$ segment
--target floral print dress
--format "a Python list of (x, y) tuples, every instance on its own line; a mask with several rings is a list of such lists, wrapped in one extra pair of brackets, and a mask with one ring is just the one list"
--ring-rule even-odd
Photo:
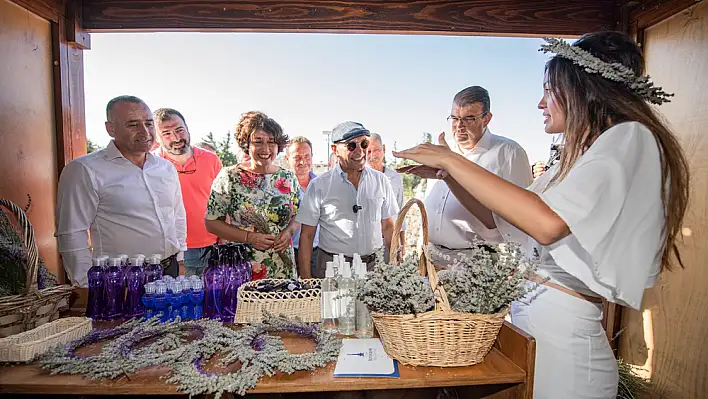
[[(259, 213), (267, 222), (271, 234), (276, 236), (285, 228), (296, 214), (300, 202), (298, 181), (292, 172), (281, 168), (273, 174), (261, 174), (248, 171), (240, 165), (223, 168), (213, 182), (210, 197), (208, 201), (206, 216), (208, 220), (222, 220), (240, 228), (252, 232), (259, 232), (246, 214)], [(294, 251), (292, 242), (284, 253), (290, 261), (288, 266), (282, 259), (281, 255), (271, 250), (261, 251), (253, 248), (253, 257), (251, 261), (254, 270), (253, 279), (268, 278), (296, 278)]]

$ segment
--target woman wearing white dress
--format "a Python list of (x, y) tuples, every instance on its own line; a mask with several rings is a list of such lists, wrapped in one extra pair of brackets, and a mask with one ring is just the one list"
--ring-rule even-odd
[(540, 260), (540, 277), (550, 278), (549, 284), (541, 285), (530, 300), (513, 303), (512, 322), (537, 339), (534, 398), (615, 398), (618, 380), (617, 365), (601, 324), (602, 313), (601, 298), (639, 310), (644, 289), (653, 285), (662, 270), (669, 268), (673, 259), (680, 261), (675, 243), (688, 202), (688, 166), (676, 138), (655, 114), (649, 103), (660, 104), (671, 96), (643, 78), (643, 58), (637, 45), (626, 35), (613, 31), (585, 35), (571, 46), (562, 41), (548, 39), (542, 50), (556, 54), (547, 64), (544, 79), (544, 95), (537, 107), (543, 111), (546, 133), (564, 133), (564, 148), (560, 161), (525, 190), (503, 180), (449, 150), (441, 133), (440, 145), (425, 144), (393, 154), (444, 171), (439, 173), (448, 183), (460, 185), (470, 196), (464, 200), (467, 208), (481, 220), (493, 219), (497, 228), (506, 237), (526, 244), (531, 254)]

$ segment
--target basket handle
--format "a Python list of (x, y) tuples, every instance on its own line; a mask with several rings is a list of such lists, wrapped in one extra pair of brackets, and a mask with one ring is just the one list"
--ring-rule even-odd
[(28, 257), (28, 262), (26, 266), (26, 281), (24, 294), (35, 293), (39, 294), (37, 281), (38, 265), (39, 262), (38, 251), (34, 235), (34, 230), (24, 211), (11, 201), (4, 199), (0, 199), (0, 204), (9, 209), (17, 219), (22, 230), (25, 249), (26, 249)]
[(401, 228), (406, 215), (412, 206), (415, 205), (419, 208), (422, 221), (421, 225), (423, 237), (423, 251), (420, 257), (419, 266), (419, 272), (422, 277), (428, 275), (428, 279), (432, 289), (440, 294), (436, 298), (435, 309), (445, 312), (451, 311), (451, 308), (444, 287), (440, 286), (438, 276), (434, 266), (430, 260), (428, 232), (428, 219), (426, 210), (423, 202), (415, 198), (411, 198), (403, 207), (400, 211), (397, 217), (392, 236), (389, 257), (391, 264), (396, 264), (396, 256), (401, 246), (406, 244), (400, 242), (400, 237), (398, 233)]

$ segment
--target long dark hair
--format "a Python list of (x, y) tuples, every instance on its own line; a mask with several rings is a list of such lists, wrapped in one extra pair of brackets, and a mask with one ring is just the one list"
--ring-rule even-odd
[[(671, 254), (675, 254), (678, 265), (683, 266), (676, 243), (687, 207), (689, 195), (689, 173), (687, 161), (678, 140), (648, 103), (624, 84), (606, 79), (600, 75), (588, 73), (568, 59), (557, 56), (548, 61), (546, 68), (551, 94), (565, 112), (564, 146), (559, 164), (559, 171), (552, 181), (560, 181), (566, 176), (576, 161), (602, 133), (612, 126), (623, 122), (634, 121), (644, 124), (652, 133), (660, 150), (662, 200), (665, 214), (664, 241), (661, 251), (662, 268), (671, 269)], [(585, 50), (607, 63), (618, 62), (630, 68), (639, 76), (644, 73), (644, 58), (638, 46), (629, 36), (620, 32), (599, 32), (584, 35), (573, 44)]]

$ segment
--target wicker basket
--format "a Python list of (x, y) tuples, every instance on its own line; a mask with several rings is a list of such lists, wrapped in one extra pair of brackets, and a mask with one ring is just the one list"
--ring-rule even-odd
[(28, 362), (33, 360), (37, 356), (42, 354), (58, 345), (64, 344), (84, 337), (92, 331), (92, 321), (90, 318), (78, 317), (69, 317), (53, 321), (31, 330), (8, 337), (0, 339), (0, 362)]
[(239, 287), (237, 297), (237, 309), (235, 317), (235, 323), (256, 323), (262, 321), (263, 310), (276, 315), (284, 314), (290, 317), (298, 317), (304, 322), (321, 322), (321, 279), (304, 279), (303, 282), (314, 288), (289, 292), (263, 292), (244, 290), (243, 287), (254, 286), (261, 282), (268, 281), (275, 283), (286, 281), (282, 279), (268, 279), (249, 282)]
[(26, 280), (25, 289), (22, 294), (8, 296), (0, 298), (0, 338), (9, 336), (30, 330), (43, 324), (58, 319), (60, 311), (68, 308), (72, 287), (68, 285), (61, 285), (38, 290), (37, 277), (39, 262), (38, 252), (34, 237), (34, 230), (26, 216), (25, 212), (9, 200), (0, 199), (0, 204), (6, 207), (15, 215), (22, 231), (24, 243), (28, 258), (28, 263), (26, 267)]
[[(423, 252), (420, 258), (420, 275), (428, 274), (431, 286), (438, 294), (434, 310), (419, 315), (391, 315), (372, 312), (373, 321), (383, 343), (385, 351), (393, 358), (404, 364), (419, 366), (436, 366), (443, 367), (466, 366), (480, 363), (488, 353), (496, 339), (508, 310), (495, 314), (476, 314), (457, 312), (451, 310), (447, 296), (443, 287), (438, 285), (438, 277), (434, 266), (428, 259), (428, 224), (426, 211), (422, 202), (412, 198), (402, 209), (397, 219), (394, 231), (399, 231), (405, 216), (412, 205), (417, 205), (420, 209), (422, 220), (423, 242)], [(399, 247), (398, 238), (394, 233), (390, 251), (392, 262)]]

